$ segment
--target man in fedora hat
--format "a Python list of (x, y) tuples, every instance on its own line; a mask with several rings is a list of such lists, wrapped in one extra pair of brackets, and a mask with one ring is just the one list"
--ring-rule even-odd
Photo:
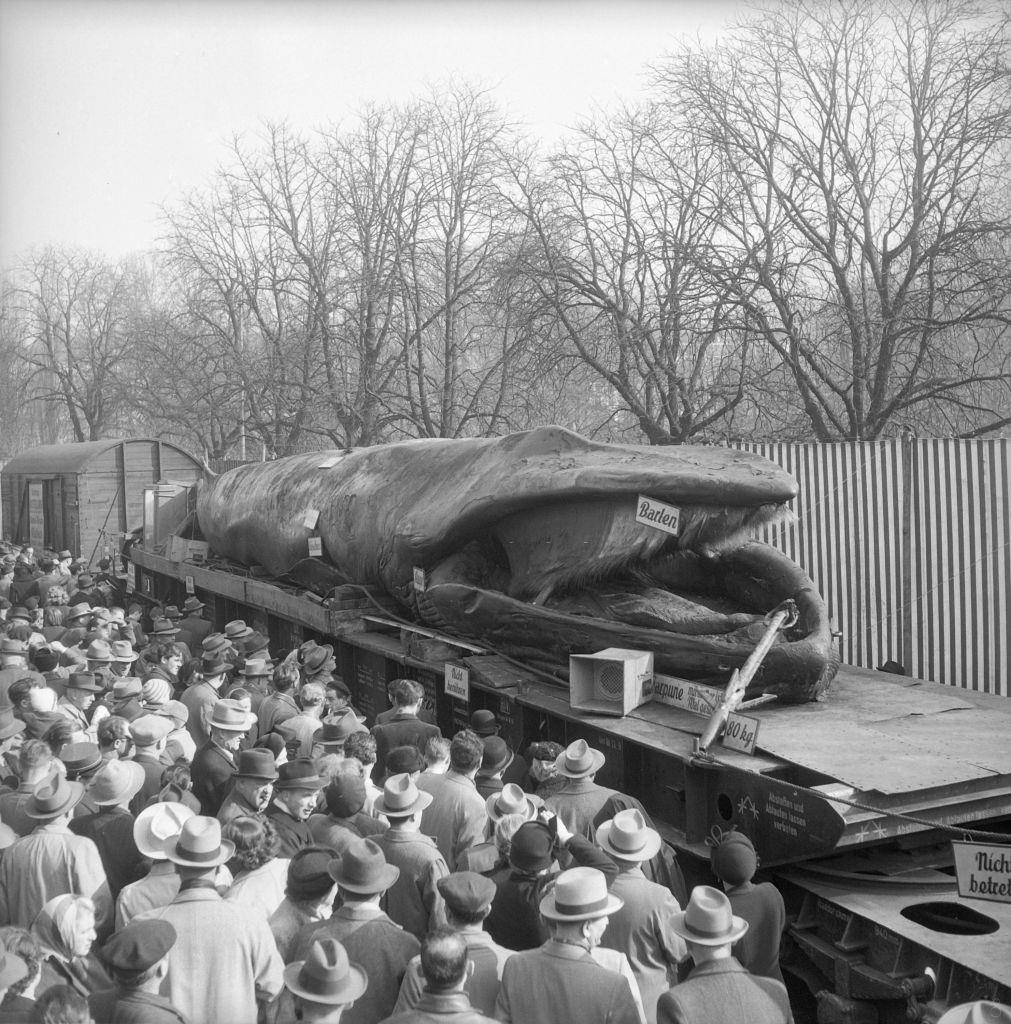
[(595, 830), (595, 819), (608, 800), (622, 795), (616, 791), (599, 785), (594, 781), (597, 773), (605, 764), (605, 757), (602, 752), (589, 746), (583, 738), (572, 742), (556, 759), (556, 772), (567, 780), (563, 786), (546, 797), (545, 804), (548, 809), (559, 815), (569, 830), (592, 841)]
[(365, 810), (367, 800), (366, 783), (360, 771), (342, 767), (332, 777), (322, 792), (326, 813), (314, 813), (309, 820), (309, 828), (315, 842), (331, 848), (340, 855), (354, 839), (378, 836), (388, 830), (388, 824), (374, 817)]
[(210, 736), (207, 742), (198, 749), (191, 766), (191, 774), (194, 794), (200, 802), (202, 814), (216, 816), (226, 796), (236, 767), (235, 760), (243, 736), (252, 723), (252, 717), (235, 700), (223, 699), (213, 705), (208, 722)]
[(504, 773), (514, 759), (514, 754), (503, 739), (496, 735), (482, 738), (483, 748), (482, 762), (475, 778), (475, 786), (479, 794), (485, 799), (502, 790)]
[[(488, 1015), (493, 1014), (504, 964), (513, 952), (495, 944), (483, 927), (483, 923), (488, 914), (496, 890), (492, 880), (473, 872), (465, 871), (448, 875), (439, 881), (438, 887), (444, 901), (447, 929), (460, 937), (465, 951), (465, 958), (470, 960), (472, 967), (462, 987), (474, 1009)], [(415, 957), (408, 966), (395, 1007), (395, 1016), (419, 1008), (427, 984), (421, 957)]]
[(250, 695), (251, 709), (258, 714), (261, 705), (266, 697), (266, 689), (273, 672), (273, 668), (270, 662), (261, 658), (251, 658), (244, 661), (242, 665), (237, 671), (235, 676), (237, 684), (241, 685)]
[(433, 796), (433, 802), (426, 810), (422, 824), (423, 831), (434, 838), (451, 872), (456, 869), (458, 859), (465, 850), (483, 841), (487, 822), (485, 799), (478, 793), (474, 780), (483, 760), (484, 748), (479, 737), (467, 729), (455, 733), (450, 745), (450, 769), (443, 775), (420, 775), (418, 781), (419, 788)]
[(315, 809), (318, 794), (326, 782), (318, 774), (313, 762), (307, 758), (295, 758), (281, 765), (272, 800), (266, 815), (276, 830), (280, 843), (278, 856), (291, 858), (298, 849), (314, 844), (308, 821)]
[(202, 615), (206, 605), (195, 596), (190, 596), (185, 600), (182, 608), (184, 615), (176, 624), (179, 631), (177, 635), (178, 640), (187, 644), (191, 651), (195, 651), (201, 646), (202, 642), (213, 630), (213, 624)]
[(110, 713), (131, 722), (141, 717), (144, 713), (144, 709), (141, 703), (141, 698), (143, 691), (143, 685), (139, 677), (133, 676), (122, 676), (112, 680), (112, 687), (109, 697), (111, 701)]
[(329, 870), (338, 887), (338, 907), (326, 922), (304, 926), (295, 942), (293, 960), (303, 959), (314, 941), (331, 938), (343, 943), (350, 961), (360, 965), (369, 980), (368, 990), (355, 1004), (354, 1013), (356, 1024), (376, 1024), (391, 1014), (408, 962), (421, 951), (418, 940), (393, 922), (380, 907), (380, 899), (399, 877), (399, 869), (386, 863), (382, 850), (372, 839), (360, 839), (350, 844), (343, 855), (331, 862)]
[(219, 657), (210, 657), (204, 656), (201, 661), (201, 670), (182, 694), (180, 699), (189, 711), (186, 728), (198, 749), (210, 740), (209, 722), (213, 708), (220, 698), (220, 692), (230, 668), (229, 664)]
[(792, 1017), (786, 989), (780, 981), (751, 975), (732, 955), (732, 947), (748, 930), (747, 922), (733, 914), (730, 902), (724, 893), (710, 886), (698, 886), (692, 891), (686, 910), (675, 917), (673, 927), (684, 940), (695, 965), (687, 979), (660, 997), (656, 1006), (658, 1024), (698, 1024), (718, 1020), (726, 1024), (790, 1024)]
[(364, 970), (349, 961), (345, 947), (335, 939), (327, 938), (313, 943), (303, 960), (294, 962), (285, 968), (284, 981), (286, 988), (293, 995), (297, 1020), (311, 1024), (335, 1024), (341, 1019), (344, 1009), (360, 998), (369, 985), (369, 980)]
[(399, 868), (399, 878), (387, 893), (386, 910), (393, 920), (420, 940), (435, 926), (445, 922), (444, 907), (436, 884), (449, 873), (445, 861), (433, 839), (419, 832), (423, 810), (432, 803), (432, 796), (419, 790), (411, 774), (399, 774), (391, 777), (385, 782), (382, 796), (375, 803), (374, 812), (387, 818), (390, 824), (389, 830), (374, 839), (383, 851), (387, 862)]
[(144, 858), (152, 863), (146, 875), (121, 890), (116, 902), (115, 924), (117, 931), (139, 914), (151, 909), (168, 905), (178, 895), (180, 880), (173, 863), (169, 861), (165, 852), (168, 843), (178, 837), (183, 824), (194, 816), (194, 811), (179, 802), (159, 801), (139, 812), (133, 824), (133, 837), (135, 845)]
[(521, 823), (535, 819), (543, 806), (543, 802), (539, 797), (524, 793), (516, 783), (508, 783), (499, 791), (491, 794), (486, 801), (486, 812), (488, 816), (488, 831), (491, 838), (466, 850), (458, 861), (458, 870), (475, 871), (490, 877), (499, 869), (507, 867), (507, 857), (500, 849), (498, 823), (504, 818), (518, 819), (516, 824), (510, 828), (508, 835), (509, 840)]
[(599, 826), (596, 835), (597, 845), (614, 860), (619, 870), (610, 887), (611, 893), (623, 900), (624, 906), (613, 915), (600, 945), (626, 954), (638, 987), (648, 1024), (655, 1024), (657, 998), (677, 982), (677, 965), (686, 958), (687, 951), (683, 940), (673, 927), (674, 918), (682, 910), (668, 888), (646, 879), (641, 865), (655, 856), (660, 848), (661, 840), (658, 832), (647, 825), (644, 816), (637, 809), (627, 809)]
[(515, 954), (505, 963), (496, 1006), (496, 1020), (519, 1024), (554, 1024), (562, 1020), (591, 1024), (635, 1024), (641, 1019), (629, 983), (622, 975), (599, 966), (590, 954), (598, 946), (607, 926), (609, 916), (622, 907), (622, 901), (608, 892), (605, 874), (592, 868), (576, 867), (559, 875), (553, 888), (540, 900), (541, 915), (552, 924), (552, 936), (539, 948)]
[(346, 708), (337, 715), (324, 720), (313, 738), (311, 754), (312, 758), (331, 753), (342, 755), (345, 741), (350, 734), (358, 732), (366, 733), (370, 732), (352, 709)]
[(419, 963), (418, 971), (424, 978), (424, 987), (411, 1007), (396, 1012), (381, 1024), (489, 1024), (494, 1020), (474, 1004), (469, 988), (473, 980), (474, 962), (469, 956), (470, 949), (463, 936), (449, 927), (438, 929), (424, 939), (420, 956), (415, 960)]
[(137, 880), (145, 873), (142, 857), (133, 839), (133, 816), (129, 810), (130, 802), (144, 784), (144, 770), (132, 760), (109, 760), (95, 775), (89, 786), (89, 798), (99, 808), (96, 812), (76, 817), (70, 823), (71, 832), (92, 839), (98, 849), (113, 901), (125, 885)]
[(91, 898), (95, 904), (96, 926), (101, 931), (111, 926), (113, 904), (99, 852), (92, 840), (73, 833), (68, 826), (74, 811), (84, 795), (84, 786), (80, 781), (69, 782), (59, 773), (38, 785), (24, 805), (25, 814), (37, 823), (34, 831), (13, 843), (0, 860), (0, 921), (29, 929), (44, 905), (53, 897), (70, 893)]
[(73, 724), (80, 739), (95, 740), (95, 731), (97, 724), (93, 727), (86, 714), (104, 688), (94, 673), (87, 672), (76, 672), (71, 674), (68, 680), (65, 696), (58, 701), (55, 709)]
[(232, 776), (232, 786), (217, 812), (217, 817), (223, 826), (234, 818), (242, 816), (252, 817), (263, 820), (273, 792), (273, 786), (279, 776), (273, 756), (269, 750), (255, 748), (238, 752), (235, 771)]
[(135, 651), (131, 643), (126, 640), (112, 640), (109, 646), (112, 658), (110, 666), (111, 676), (120, 677), (131, 675), (134, 671), (133, 667), (139, 659), (139, 655)]
[[(501, 726), (496, 715), (490, 709), (477, 709), (470, 717), (470, 728), (486, 742), (491, 737), (499, 737)], [(501, 775), (503, 783), (515, 783), (523, 787), (528, 781), (529, 766), (525, 758), (519, 752), (512, 752), (513, 756)]]
[(161, 992), (191, 1021), (221, 1024), (248, 1024), (258, 1019), (258, 1007), (275, 999), (283, 984), (283, 967), (265, 917), (221, 898), (214, 884), (217, 869), (235, 854), (234, 844), (222, 839), (220, 823), (213, 817), (196, 816), (184, 822), (178, 836), (165, 845), (166, 856), (175, 866), (180, 878), (180, 891), (169, 905), (140, 913), (134, 920), (165, 920), (174, 927), (178, 938), (168, 954), (168, 970)]
[(1, 637), (0, 642), (0, 706), (9, 704), (8, 695), (9, 687), (17, 680), (27, 675), (41, 676), (30, 669), (28, 663), (28, 647), (24, 641)]
[(93, 994), (88, 1002), (95, 1021), (114, 1021), (124, 1024), (187, 1024), (186, 1018), (157, 992), (167, 971), (167, 954), (176, 941), (175, 929), (169, 922), (159, 920), (134, 921), (112, 936), (100, 951), (99, 956), (111, 973), (115, 988)]

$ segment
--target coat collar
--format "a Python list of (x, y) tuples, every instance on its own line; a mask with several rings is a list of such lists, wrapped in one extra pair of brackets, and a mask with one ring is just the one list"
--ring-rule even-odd
[(708, 961), (694, 967), (691, 971), (689, 977), (706, 976), (737, 973), (749, 973), (732, 955), (731, 957), (712, 961)]
[(422, 994), (416, 1008), (420, 1012), (428, 1012), (439, 1014), (461, 1013), (474, 1010), (467, 995), (463, 992), (441, 993), (436, 993), (425, 990)]
[(376, 904), (367, 904), (356, 903), (343, 905), (333, 913), (332, 917), (358, 921), (383, 920), (393, 924), (392, 920)]
[(552, 938), (539, 947), (544, 954), (566, 960), (586, 960), (595, 963), (587, 950), (579, 946), (558, 942)]

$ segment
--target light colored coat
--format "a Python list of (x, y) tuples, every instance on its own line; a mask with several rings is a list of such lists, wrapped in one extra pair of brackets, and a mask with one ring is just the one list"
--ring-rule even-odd
[(63, 823), (49, 822), (36, 828), (34, 832), (18, 840), (5, 852), (0, 864), (0, 923), (30, 928), (42, 907), (55, 896), (70, 893), (90, 897), (96, 904), (96, 925), (100, 934), (111, 930), (113, 922), (113, 901), (98, 849), (91, 839), (73, 834)]
[(253, 914), (231, 902), (223, 900), (213, 888), (195, 888), (181, 891), (170, 905), (140, 914), (134, 920), (162, 919), (172, 924), (178, 937), (168, 955), (168, 971), (160, 992), (194, 1024), (250, 1024), (257, 1020), (257, 1001), (269, 1001), (279, 993), (283, 984), (283, 966), (265, 917)]
[(433, 795), (433, 802), (422, 812), (421, 831), (433, 837), (451, 872), (456, 871), (458, 858), (467, 849), (484, 841), (487, 816), (485, 801), (479, 794), (473, 780), (451, 770), (442, 775), (421, 774), (417, 779), (418, 788)]
[(676, 965), (688, 955), (684, 941), (672, 928), (673, 917), (681, 908), (668, 889), (646, 879), (639, 866), (621, 871), (611, 885), (611, 894), (624, 900), (624, 906), (610, 916), (607, 928), (601, 940), (602, 946), (624, 953), (627, 957), (637, 984), (649, 1024), (656, 1022), (656, 1002), (677, 980)]
[(496, 1005), (495, 1018), (508, 1024), (558, 1024), (564, 1021), (579, 1024), (639, 1024), (640, 1015), (627, 979), (598, 965), (584, 948), (550, 939), (541, 947), (516, 954), (506, 962)]
[(385, 833), (375, 836), (374, 840), (382, 849), (388, 864), (398, 866), (400, 873), (397, 880), (384, 896), (383, 906), (390, 918), (421, 941), (431, 929), (445, 923), (444, 901), (437, 888), (438, 881), (449, 873), (442, 855), (431, 838), (417, 832), (391, 828)]
[(685, 981), (660, 997), (657, 1006), (657, 1024), (707, 1024), (718, 1021), (722, 1024), (791, 1024), (792, 1018), (787, 993), (783, 984), (774, 980), (751, 975), (735, 958), (731, 957), (697, 965)]

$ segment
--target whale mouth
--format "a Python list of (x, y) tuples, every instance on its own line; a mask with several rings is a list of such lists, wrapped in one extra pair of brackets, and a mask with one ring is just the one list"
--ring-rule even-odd
[[(714, 559), (749, 542), (761, 529), (790, 520), (793, 515), (785, 501), (748, 506), (683, 505), (676, 508), (676, 533), (638, 521), (636, 496), (610, 496), (591, 500), (543, 503), (526, 508), (486, 525), (483, 530), (439, 562), (428, 574), (428, 587), (451, 583), (478, 590), (497, 592), (516, 601), (585, 618), (692, 635), (740, 634), (742, 639), (751, 637), (767, 610), (741, 594), (727, 593), (722, 579), (710, 569)], [(436, 613), (419, 599), (419, 611), (431, 621)]]

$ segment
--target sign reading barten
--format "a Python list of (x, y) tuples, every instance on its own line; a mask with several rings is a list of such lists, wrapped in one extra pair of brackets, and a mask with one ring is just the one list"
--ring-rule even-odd
[(999, 902), (1011, 903), (1011, 846), (1005, 845), (973, 843), (953, 840), (952, 844), (959, 896)]
[(640, 494), (637, 498), (636, 522), (676, 535), (679, 529), (680, 515), (680, 509), (674, 506), (656, 500)]

